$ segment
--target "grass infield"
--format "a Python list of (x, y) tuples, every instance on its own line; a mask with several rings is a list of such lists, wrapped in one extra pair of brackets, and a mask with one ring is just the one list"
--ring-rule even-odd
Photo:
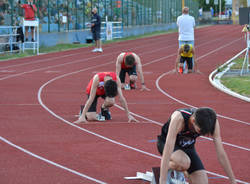
[(236, 76), (234, 77), (225, 77), (221, 78), (221, 81), (223, 85), (235, 92), (240, 94), (244, 96), (246, 96), (250, 98), (250, 76)]
[[(233, 76), (223, 76), (221, 79), (222, 84), (233, 91), (247, 97), (250, 97), (250, 75), (238, 76), (240, 75), (237, 75)], [(231, 70), (241, 70), (244, 59), (244, 57), (243, 56), (234, 60), (235, 64), (231, 67)]]

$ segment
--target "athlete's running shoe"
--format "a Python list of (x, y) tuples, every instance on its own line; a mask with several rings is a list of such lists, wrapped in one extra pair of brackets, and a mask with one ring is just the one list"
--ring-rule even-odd
[(186, 184), (184, 174), (185, 173), (181, 172), (169, 169), (171, 170), (168, 171), (167, 182), (166, 184)]
[(130, 88), (132, 89), (136, 89), (136, 85), (135, 82), (130, 81)]
[(101, 108), (101, 115), (105, 117), (105, 120), (109, 120), (112, 119), (111, 114), (108, 108), (103, 109), (105, 108)]

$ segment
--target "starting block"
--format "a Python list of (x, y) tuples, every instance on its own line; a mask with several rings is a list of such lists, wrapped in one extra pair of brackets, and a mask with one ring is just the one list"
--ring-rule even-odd
[(132, 177), (124, 177), (124, 179), (131, 180), (140, 179), (151, 182), (153, 177), (153, 173), (148, 171), (146, 173), (138, 172), (137, 171), (136, 176)]
[[(152, 169), (153, 177), (151, 183), (152, 184), (159, 184), (160, 174), (160, 167), (153, 167)], [(172, 178), (172, 179), (167, 181), (167, 184), (189, 184), (188, 182), (184, 181), (180, 181)]]
[(131, 88), (129, 84), (125, 84), (124, 89), (127, 90), (131, 90)]
[[(130, 180), (141, 179), (147, 181), (151, 182), (149, 183), (152, 184), (159, 184), (160, 174), (160, 167), (153, 167), (152, 170), (152, 172), (147, 171), (146, 173), (138, 172), (137, 171), (136, 176), (132, 177), (124, 177), (124, 179)], [(179, 181), (175, 179), (171, 179), (171, 181), (166, 183), (169, 184), (189, 184), (188, 182), (184, 181)]]

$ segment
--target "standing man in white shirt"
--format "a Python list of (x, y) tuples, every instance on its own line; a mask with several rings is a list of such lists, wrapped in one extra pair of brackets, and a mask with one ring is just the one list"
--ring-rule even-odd
[(181, 45), (188, 44), (192, 44), (194, 47), (194, 33), (195, 21), (194, 17), (189, 15), (189, 9), (188, 7), (184, 7), (182, 11), (182, 15), (177, 17), (177, 24), (179, 32), (179, 39), (178, 37), (179, 43), (179, 47), (180, 49)]

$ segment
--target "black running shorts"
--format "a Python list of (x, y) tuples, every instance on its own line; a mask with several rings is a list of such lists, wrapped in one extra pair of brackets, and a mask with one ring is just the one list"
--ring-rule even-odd
[(131, 68), (125, 69), (121, 69), (119, 76), (121, 83), (125, 83), (125, 80), (126, 74), (127, 72), (129, 76), (132, 75), (137, 75), (136, 69), (136, 65), (135, 65)]

